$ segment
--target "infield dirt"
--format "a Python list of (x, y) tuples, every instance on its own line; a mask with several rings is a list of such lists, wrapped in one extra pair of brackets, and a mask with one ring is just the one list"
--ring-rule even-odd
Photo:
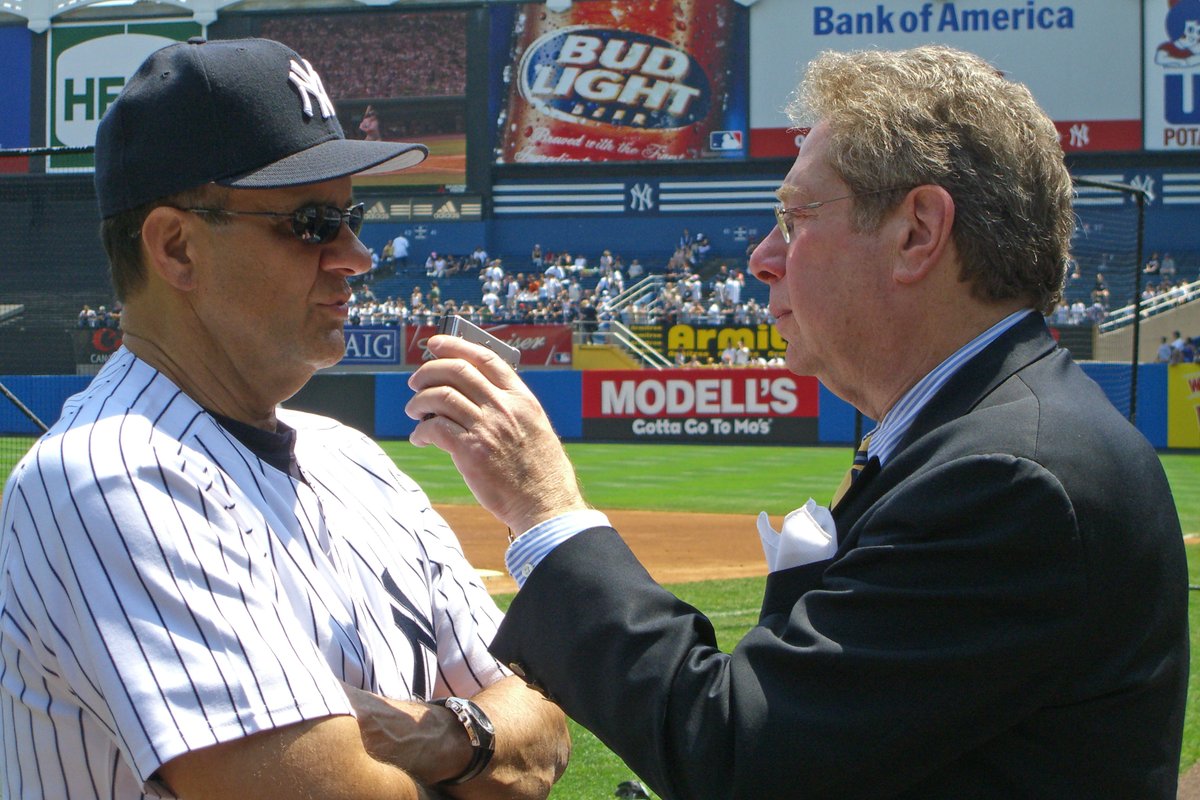
[[(606, 510), (607, 515), (631, 549), (655, 579), (663, 583), (678, 583), (714, 579), (766, 575), (765, 559), (752, 515), (704, 514), (665, 512)], [(491, 593), (512, 592), (517, 588), (505, 570), (503, 556), (508, 544), (506, 529), (487, 512), (476, 506), (438, 505), (436, 509), (456, 532), (471, 563), (483, 572), (485, 584)]]

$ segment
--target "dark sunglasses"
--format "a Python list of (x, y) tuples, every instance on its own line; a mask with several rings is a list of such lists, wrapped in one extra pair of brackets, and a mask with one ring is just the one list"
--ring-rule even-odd
[(291, 212), (255, 211), (242, 211), (225, 209), (194, 207), (180, 209), (201, 214), (224, 215), (256, 216), (291, 219), (291, 232), (301, 241), (312, 244), (322, 244), (335, 241), (344, 223), (356, 237), (362, 227), (364, 219), (364, 203), (358, 203), (343, 210), (337, 206), (312, 204), (303, 206)]

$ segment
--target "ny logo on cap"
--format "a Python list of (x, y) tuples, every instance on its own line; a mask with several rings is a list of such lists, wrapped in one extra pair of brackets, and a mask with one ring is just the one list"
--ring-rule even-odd
[(313, 117), (313, 110), (309, 95), (317, 99), (321, 109), (321, 118), (326, 119), (334, 116), (335, 110), (318, 74), (308, 61), (302, 58), (303, 67), (294, 60), (290, 60), (290, 68), (289, 81), (296, 86), (303, 102), (303, 111), (306, 117)]

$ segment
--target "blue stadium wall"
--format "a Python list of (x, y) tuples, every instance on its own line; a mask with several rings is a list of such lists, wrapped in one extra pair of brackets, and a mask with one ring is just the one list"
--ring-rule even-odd
[[(318, 374), (287, 406), (329, 415), (381, 439), (406, 438), (416, 424), (402, 410), (412, 394), (406, 383), (410, 373), (397, 372), (376, 374)], [(529, 371), (523, 377), (545, 408), (561, 438), (574, 442), (582, 439), (582, 371)], [(58, 416), (64, 400), (85, 387), (90, 378), (78, 376), (17, 376), (0, 376), (0, 381), (42, 420), (51, 425)], [(1137, 426), (1155, 448), (1167, 448), (1167, 367), (1162, 364), (1143, 364), (1138, 373)], [(817, 441), (794, 444), (850, 444), (856, 441), (856, 410), (820, 386)], [(1117, 409), (1128, 412), (1129, 365), (1087, 362), (1080, 366), (1102, 387)], [(0, 400), (0, 435), (30, 435), (38, 430), (13, 404)]]

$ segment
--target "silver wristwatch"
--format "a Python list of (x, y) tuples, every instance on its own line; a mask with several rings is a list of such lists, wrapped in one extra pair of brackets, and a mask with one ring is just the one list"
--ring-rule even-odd
[(465, 729), (472, 746), (472, 758), (463, 772), (457, 777), (440, 782), (445, 785), (456, 785), (464, 783), (478, 776), (486, 767), (494, 754), (495, 746), (495, 734), (494, 727), (489, 718), (477, 704), (468, 699), (451, 696), (430, 701), (431, 704), (444, 706), (453, 712)]

